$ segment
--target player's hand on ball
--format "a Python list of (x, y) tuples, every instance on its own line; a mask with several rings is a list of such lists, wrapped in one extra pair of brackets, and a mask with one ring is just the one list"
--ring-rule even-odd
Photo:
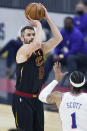
[(62, 73), (61, 70), (61, 64), (57, 62), (55, 63), (53, 68), (54, 68), (55, 75), (55, 79), (58, 81), (59, 81), (69, 72), (67, 72)]
[(28, 21), (31, 25), (36, 27), (40, 25), (42, 24), (37, 20), (35, 20), (31, 19), (28, 15)]
[(48, 14), (47, 10), (44, 5), (43, 6), (40, 2), (39, 4), (41, 5), (45, 12), (44, 18), (48, 19), (46, 18), (48, 18)]

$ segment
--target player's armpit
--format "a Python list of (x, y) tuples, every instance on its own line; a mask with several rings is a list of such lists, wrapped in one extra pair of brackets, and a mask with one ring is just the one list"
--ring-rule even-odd
[(41, 48), (41, 44), (37, 43), (39, 44), (37, 44), (33, 42), (34, 43), (29, 44), (25, 44), (19, 49), (17, 53), (16, 58), (17, 63), (21, 63), (27, 60), (32, 54), (32, 53), (40, 48)]
[(62, 93), (57, 91), (55, 92), (54, 92), (49, 95), (48, 94), (47, 101), (49, 104), (54, 104), (54, 103), (59, 107), (61, 101), (62, 95)]

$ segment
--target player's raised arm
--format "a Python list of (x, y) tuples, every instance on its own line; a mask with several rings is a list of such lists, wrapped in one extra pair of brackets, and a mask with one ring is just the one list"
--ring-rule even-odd
[(60, 63), (58, 64), (59, 63), (55, 63), (54, 68), (55, 76), (55, 80), (54, 80), (40, 92), (39, 99), (43, 102), (52, 104), (55, 103), (56, 103), (58, 106), (61, 100), (62, 93), (57, 91), (52, 93), (51, 93), (54, 88), (55, 88), (58, 83), (58, 81), (62, 79), (66, 73), (67, 72), (63, 73), (61, 71), (61, 67)]
[(47, 53), (57, 46), (62, 40), (63, 39), (61, 34), (58, 28), (51, 19), (48, 15), (48, 13), (45, 7), (42, 5), (45, 11), (45, 18), (47, 21), (51, 29), (53, 36), (53, 38), (52, 38), (43, 44), (42, 45), (43, 50), (45, 54)]
[(23, 46), (18, 50), (16, 58), (17, 63), (19, 63), (23, 62), (27, 60), (27, 58), (29, 58), (32, 54), (34, 52), (40, 48), (41, 48), (42, 38), (42, 28), (41, 24), (38, 20), (34, 20), (30, 19), (29, 22), (31, 25), (36, 27), (36, 32), (35, 32), (33, 27), (28, 26), (23, 28), (21, 31), (21, 39), (23, 43)]

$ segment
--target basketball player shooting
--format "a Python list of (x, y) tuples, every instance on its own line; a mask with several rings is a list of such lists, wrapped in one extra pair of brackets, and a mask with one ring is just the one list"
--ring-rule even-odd
[(39, 99), (40, 100), (43, 102), (51, 104), (56, 104), (58, 109), (59, 109), (59, 112), (62, 123), (62, 130), (65, 131), (87, 131), (87, 93), (84, 93), (83, 91), (84, 87), (83, 87), (85, 83), (85, 77), (81, 72), (77, 71), (72, 72), (69, 79), (70, 79), (70, 82), (71, 92), (63, 93), (56, 91), (55, 91), (52, 93), (51, 93), (54, 88), (55, 88), (59, 81), (60, 80), (63, 78), (66, 73), (62, 73), (60, 64), (56, 63), (55, 62), (54, 68), (55, 76), (55, 80), (54, 80), (40, 92)]
[[(16, 90), (13, 99), (13, 103), (12, 107), (15, 119), (17, 129), (19, 130), (17, 131), (44, 131), (44, 119), (43, 104), (42, 102), (38, 100), (38, 95), (40, 91), (42, 86), (42, 82), (44, 74), (44, 70), (43, 65), (44, 62), (43, 55), (49, 52), (54, 48), (62, 41), (62, 37), (57, 27), (52, 21), (48, 15), (48, 13), (46, 9), (43, 5), (41, 5), (44, 9), (45, 13), (44, 17), (47, 21), (50, 27), (53, 34), (53, 38), (44, 43), (42, 43), (42, 27), (40, 21), (31, 19), (28, 15), (29, 22), (32, 26), (28, 26), (24, 27), (21, 31), (21, 39), (23, 43), (23, 45), (17, 52), (16, 58), (17, 66), (16, 75), (17, 73)], [(36, 32), (35, 32), (33, 27), (34, 25), (36, 28)]]

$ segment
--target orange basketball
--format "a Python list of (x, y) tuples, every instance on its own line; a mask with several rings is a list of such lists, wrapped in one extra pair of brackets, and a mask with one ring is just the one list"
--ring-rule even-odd
[(45, 16), (45, 12), (43, 7), (38, 3), (32, 3), (28, 5), (25, 9), (25, 15), (28, 20), (28, 15), (29, 15), (31, 19), (38, 20), (44, 19), (42, 18)]

